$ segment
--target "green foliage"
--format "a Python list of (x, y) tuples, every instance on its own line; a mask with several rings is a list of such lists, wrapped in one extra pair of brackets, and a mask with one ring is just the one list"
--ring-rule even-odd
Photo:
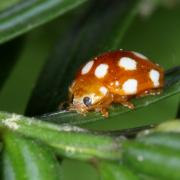
[[(164, 121), (170, 118), (175, 120), (179, 101), (180, 83), (179, 51), (180, 43), (179, 5), (167, 9), (159, 6), (166, 4), (170, 6), (170, 3), (159, 1), (146, 2), (126, 0), (117, 1), (101, 0), (27, 0), (12, 0), (8, 1), (2, 0), (0, 4), (0, 94), (0, 119), (1, 141), (1, 179), (39, 179), (67, 179), (62, 161), (69, 159), (74, 160), (78, 169), (80, 161), (90, 165), (95, 169), (99, 178), (104, 180), (129, 179), (179, 179), (180, 157), (180, 120), (166, 122), (157, 126), (160, 121)], [(110, 118), (104, 119), (99, 113), (91, 112), (85, 116), (72, 112), (56, 110), (60, 103), (67, 99), (68, 88), (74, 77), (76, 71), (83, 62), (105, 51), (109, 51), (121, 48), (145, 52), (165, 68), (165, 86), (161, 95), (141, 98), (132, 100), (137, 110), (132, 111), (119, 105), (113, 105), (110, 109)], [(74, 175), (71, 168), (68, 172), (74, 179), (78, 174), (82, 175), (84, 171), (80, 167)], [(91, 174), (87, 173), (83, 176), (91, 179)], [(23, 115), (12, 114), (12, 112), (19, 112)], [(98, 131), (105, 128), (107, 131)], [(143, 12), (146, 8), (147, 13)]]
[(119, 179), (128, 180), (138, 180), (138, 177), (134, 174), (127, 168), (123, 166), (123, 165), (119, 163), (116, 163), (106, 162), (103, 161), (99, 163), (98, 166), (100, 177), (100, 179), (105, 180), (115, 180)]
[[(29, 167), (29, 163), (33, 162), (33, 167), (36, 163), (37, 169), (42, 167), (42, 171), (49, 167), (53, 168), (39, 175), (39, 179), (44, 176), (47, 177), (47, 173), (53, 173), (54, 169), (57, 168), (57, 163), (52, 160), (51, 151), (47, 156), (45, 148), (41, 149), (36, 142), (41, 142), (47, 145), (58, 154), (62, 156), (79, 160), (90, 161), (95, 161), (98, 165), (100, 176), (104, 179), (118, 179), (121, 177), (124, 179), (134, 179), (138, 178), (133, 173), (134, 170), (139, 174), (146, 174), (154, 177), (179, 179), (180, 175), (178, 170), (180, 163), (180, 155), (179, 151), (180, 143), (179, 139), (180, 134), (172, 131), (171, 126), (168, 132), (167, 131), (168, 127), (166, 122), (157, 128), (140, 134), (135, 140), (128, 140), (122, 136), (118, 137), (113, 137), (107, 134), (101, 135), (96, 134), (93, 132), (73, 126), (56, 125), (51, 123), (44, 122), (33, 118), (33, 119), (13, 114), (9, 114), (1, 112), (0, 115), (0, 127), (6, 131), (12, 131), (21, 135), (35, 139), (36, 141), (31, 141), (20, 138), (15, 135), (6, 133), (3, 138), (5, 143), (5, 162), (12, 168), (6, 167), (10, 170), (16, 168), (14, 171), (17, 173), (17, 178), (23, 178), (20, 176), (27, 176), (25, 171), (32, 171), (31, 167)], [(172, 121), (171, 124), (173, 124), (180, 129), (180, 122)], [(114, 163), (99, 161), (101, 162), (96, 162), (97, 159), (110, 161), (114, 161)], [(27, 163), (27, 157), (31, 156), (32, 160), (28, 160), (28, 165), (24, 165), (21, 163)], [(129, 166), (129, 170), (125, 167), (121, 165)], [(20, 174), (21, 170), (26, 174)], [(166, 143), (165, 138), (170, 141)], [(17, 161), (21, 156), (22, 160)], [(118, 164), (121, 159), (122, 164)], [(30, 168), (29, 170), (20, 168)], [(5, 168), (5, 172), (10, 171)], [(42, 160), (38, 159), (43, 156)]]
[(135, 171), (139, 173), (151, 175), (150, 176), (158, 177), (164, 179), (171, 179), (169, 178), (175, 179), (179, 179), (180, 175), (179, 171), (177, 170), (180, 168), (179, 163), (180, 165), (180, 155), (179, 151), (175, 150), (172, 148), (163, 147), (159, 146), (155, 146), (152, 144), (141, 143), (134, 141), (136, 142), (130, 142), (124, 143), (124, 149), (123, 160), (125, 164), (130, 167)]
[(4, 148), (3, 157), (3, 161), (4, 169), (3, 171), (4, 179), (9, 179), (7, 180), (16, 179), (21, 180), (25, 179), (50, 180), (48, 179), (56, 180), (61, 179), (61, 169), (56, 159), (54, 154), (46, 147), (42, 146), (43, 145), (39, 146), (34, 140), (29, 139), (25, 139), (14, 134), (8, 132), (3, 135)]
[(51, 20), (60, 15), (74, 8), (82, 3), (86, 1), (87, 0), (78, 0), (74, 1), (70, 0), (40, 0), (37, 1), (31, 0), (27, 1), (22, 1), (15, 7), (10, 8), (6, 11), (3, 11), (0, 15), (0, 33), (1, 31), (0, 38), (0, 43), (4, 42), (13, 38), (32, 29), (33, 28)]

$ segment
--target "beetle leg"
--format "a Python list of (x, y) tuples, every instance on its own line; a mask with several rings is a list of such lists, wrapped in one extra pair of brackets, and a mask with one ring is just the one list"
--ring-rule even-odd
[(129, 101), (130, 96), (127, 96), (115, 95), (113, 101), (115, 103), (119, 103), (126, 107), (128, 107), (130, 109), (134, 109), (135, 108), (134, 104)]
[(94, 108), (97, 112), (101, 112), (102, 116), (106, 117), (105, 118), (109, 117), (109, 113), (108, 110), (113, 100), (113, 95), (112, 94), (108, 94), (103, 100), (101, 103), (102, 104), (97, 104)]
[(134, 104), (129, 101), (123, 101), (125, 102), (120, 102), (123, 106), (128, 107), (130, 109), (135, 109), (135, 108)]
[(106, 119), (109, 115), (109, 113), (107, 108), (101, 108), (100, 111), (103, 117), (104, 116)]

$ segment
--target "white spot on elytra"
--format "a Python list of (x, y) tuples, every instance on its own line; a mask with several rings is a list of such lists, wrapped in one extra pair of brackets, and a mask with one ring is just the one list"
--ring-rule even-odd
[(133, 54), (142, 59), (148, 60), (148, 58), (142, 54), (137, 52), (133, 51)]
[(99, 87), (101, 88), (99, 89), (102, 94), (105, 95), (107, 95), (105, 94), (109, 91), (108, 90), (106, 87), (102, 86), (103, 87)]
[(124, 82), (123, 86), (122, 86), (124, 91), (125, 91), (126, 94), (135, 94), (137, 91), (137, 87), (138, 83), (136, 79), (128, 79), (128, 80)]
[(95, 76), (98, 78), (102, 78), (107, 74), (109, 66), (106, 64), (101, 64), (98, 66), (97, 67), (95, 71)]
[(159, 82), (160, 74), (157, 70), (152, 69), (149, 73), (150, 78), (152, 81), (154, 85), (154, 87), (158, 87), (159, 86)]
[(120, 58), (120, 59), (118, 63), (119, 66), (124, 68), (126, 70), (136, 70), (137, 63), (136, 62), (136, 61), (128, 57), (124, 57)]
[(87, 62), (85, 66), (82, 68), (81, 73), (82, 75), (83, 73), (83, 75), (88, 73), (91, 69), (94, 63), (94, 61), (91, 61)]

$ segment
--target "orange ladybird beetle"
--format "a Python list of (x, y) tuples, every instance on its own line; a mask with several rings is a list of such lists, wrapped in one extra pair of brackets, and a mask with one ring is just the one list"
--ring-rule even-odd
[(101, 112), (103, 116), (108, 117), (108, 110), (109, 106), (113, 103), (119, 103), (131, 109), (134, 109), (134, 105), (128, 100), (133, 97), (137, 97), (146, 95), (150, 95), (159, 94), (163, 88), (164, 82), (164, 72), (162, 68), (158, 65), (151, 62), (148, 58), (141, 54), (136, 52), (131, 51), (117, 50), (118, 51), (108, 52), (96, 57), (88, 62), (83, 66), (80, 69), (77, 73), (76, 77), (69, 89), (70, 99), (71, 103), (69, 109), (77, 111), (78, 113), (85, 114), (89, 111), (94, 110), (98, 112)]

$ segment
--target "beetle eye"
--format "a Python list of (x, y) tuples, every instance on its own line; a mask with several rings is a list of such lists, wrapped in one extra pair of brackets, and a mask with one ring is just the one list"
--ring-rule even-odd
[(85, 97), (83, 98), (83, 102), (86, 106), (90, 106), (92, 102), (91, 103), (91, 98), (87, 97)]

